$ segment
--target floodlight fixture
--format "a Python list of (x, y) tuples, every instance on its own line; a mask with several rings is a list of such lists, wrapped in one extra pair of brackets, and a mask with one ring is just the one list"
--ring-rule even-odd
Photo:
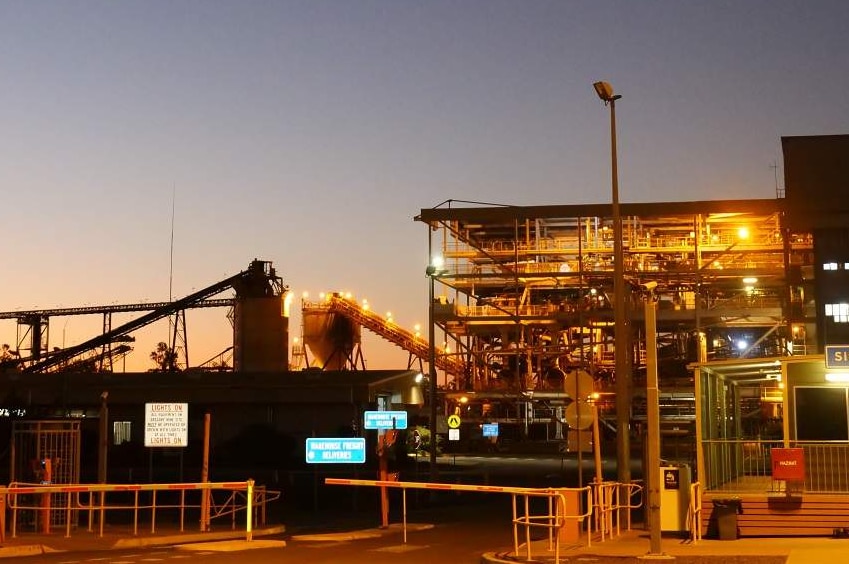
[(606, 103), (614, 101), (622, 97), (619, 95), (615, 95), (612, 87), (609, 82), (600, 81), (593, 84), (595, 90), (600, 98)]

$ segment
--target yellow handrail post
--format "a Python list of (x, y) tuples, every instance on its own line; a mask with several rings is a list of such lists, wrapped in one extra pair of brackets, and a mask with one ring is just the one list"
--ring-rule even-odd
[(247, 493), (246, 538), (247, 541), (252, 541), (252, 523), (253, 503), (254, 481), (251, 479), (247, 481)]
[(99, 508), (99, 537), (103, 538), (104, 532), (105, 508), (104, 506), (105, 502), (105, 495), (100, 495), (102, 496), (98, 496), (100, 505)]
[(7, 496), (5, 488), (0, 496), (0, 543), (5, 542), (6, 514), (6, 496)]
[(88, 492), (88, 525), (87, 532), (93, 532), (94, 508), (93, 501), (93, 494), (90, 492)]
[(72, 508), (71, 510), (72, 503), (73, 493), (67, 493), (66, 512), (66, 530), (65, 537), (70, 539), (71, 533), (70, 535), (71, 527), (71, 518)]
[(531, 561), (531, 541), (530, 530), (529, 507), (529, 496), (526, 494), (524, 494), (524, 513), (525, 535), (525, 539), (527, 550), (527, 559)]
[(11, 537), (16, 539), (17, 510), (17, 494), (12, 494), (12, 518)]
[(518, 554), (519, 547), (518, 538), (518, 532), (517, 509), (517, 496), (516, 492), (511, 494), (512, 500), (512, 519), (513, 527), (514, 549), (514, 554)]
[(406, 488), (402, 488), (402, 517), (403, 539), (403, 543), (406, 544), (407, 542), (407, 515), (406, 492)]

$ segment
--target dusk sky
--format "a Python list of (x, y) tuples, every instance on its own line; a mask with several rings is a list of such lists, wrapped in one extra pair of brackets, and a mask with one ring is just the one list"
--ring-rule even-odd
[[(408, 328), (427, 320), (427, 228), (412, 217), (448, 199), (522, 205), (610, 202), (609, 111), (594, 93), (592, 82), (607, 80), (623, 98), (617, 104), (621, 201), (632, 202), (774, 197), (783, 180), (780, 137), (849, 133), (849, 3), (845, 0), (556, 1), (540, 0), (66, 1), (0, 0), (0, 175), (4, 264), (0, 311), (168, 300), (173, 202), (173, 298), (180, 297), (241, 271), (255, 258), (271, 261), (293, 293), (348, 290)], [(195, 365), (227, 347), (232, 340), (224, 309), (188, 312), (190, 359)], [(50, 346), (77, 344), (99, 333), (99, 316), (52, 319)], [(368, 335), (362, 349), (370, 369), (406, 368), (407, 354)], [(140, 333), (127, 369), (151, 369), (150, 351), (167, 336), (167, 322)], [(0, 343), (16, 343), (16, 322), (0, 321)], [(299, 335), (300, 315), (292, 315), (292, 336)], [(113, 327), (130, 318), (115, 316)]]

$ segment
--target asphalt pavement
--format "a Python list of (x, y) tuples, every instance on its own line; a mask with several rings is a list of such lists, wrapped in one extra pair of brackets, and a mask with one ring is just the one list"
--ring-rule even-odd
[[(594, 538), (587, 542), (586, 536), (560, 546), (559, 560), (564, 563), (591, 561), (595, 564), (643, 562), (650, 560), (674, 561), (678, 564), (815, 564), (826, 562), (843, 562), (849, 560), (849, 539), (825, 537), (809, 538), (782, 537), (776, 538), (740, 538), (732, 540), (701, 540), (697, 542), (667, 537), (662, 539), (660, 552), (650, 553), (650, 542), (646, 530), (634, 529), (602, 542)], [(160, 528), (154, 535), (148, 531), (133, 535), (123, 530), (105, 530), (103, 537), (94, 532), (74, 530), (69, 538), (61, 532), (48, 535), (26, 534), (12, 538), (6, 537), (0, 547), (0, 557), (27, 556), (62, 551), (66, 552), (123, 549), (134, 547), (179, 546), (187, 550), (234, 551), (286, 546), (286, 540), (276, 540), (287, 532), (285, 526), (263, 527), (254, 531), (252, 540), (247, 540), (245, 531), (220, 531), (207, 533), (180, 531), (173, 528)], [(387, 542), (397, 543), (402, 527), (401, 523), (394, 523), (387, 528), (376, 527), (290, 535), (291, 540), (318, 542), (350, 542), (387, 536)], [(530, 543), (530, 559), (527, 545), (520, 545), (518, 553), (511, 551), (489, 552), (481, 555), (481, 562), (487, 564), (502, 564), (524, 562), (554, 563), (557, 556), (547, 540), (535, 540)], [(407, 523), (407, 533), (412, 534), (434, 527), (428, 523)]]

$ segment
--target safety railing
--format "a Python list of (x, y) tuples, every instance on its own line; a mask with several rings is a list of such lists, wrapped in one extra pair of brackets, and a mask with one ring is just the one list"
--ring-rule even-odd
[[(565, 511), (568, 502), (564, 493), (553, 490), (544, 491), (528, 491), (521, 493), (512, 493), (512, 514), (514, 549), (514, 554), (518, 555), (520, 547), (519, 538), (519, 526), (523, 527), (527, 560), (532, 560), (531, 528), (541, 527), (546, 529), (548, 541), (548, 551), (554, 551), (555, 563), (559, 563), (560, 549), (560, 530), (564, 527), (566, 518)], [(545, 499), (547, 503), (547, 513), (542, 515), (531, 515), (530, 500), (536, 497)], [(519, 496), (523, 498), (524, 502), (523, 506), (524, 514), (520, 515), (518, 509)]]
[(705, 488), (709, 490), (736, 491), (740, 490), (763, 489), (768, 486), (772, 474), (771, 459), (771, 449), (784, 446), (783, 440), (768, 441), (751, 439), (709, 439), (702, 441), (702, 450), (704, 454), (706, 472), (703, 481)]
[[(781, 483), (772, 479), (772, 449), (786, 446), (783, 440), (755, 440), (751, 439), (719, 440), (702, 440), (706, 472), (703, 482), (708, 491), (763, 491), (781, 487)], [(804, 450), (805, 474), (802, 491), (810, 493), (849, 493), (849, 444), (845, 441), (790, 441), (789, 446), (800, 448)]]
[(842, 441), (799, 442), (795, 441), (790, 445), (803, 449), (805, 466), (805, 478), (802, 491), (821, 493), (844, 493), (849, 492), (849, 443)]
[(633, 509), (637, 509), (643, 506), (643, 485), (633, 482), (627, 484), (611, 481), (605, 482), (593, 482), (591, 486), (593, 493), (593, 517), (594, 531), (600, 534), (601, 541), (618, 536), (621, 532), (621, 518), (624, 513), (626, 530), (631, 530), (631, 513)]
[[(97, 522), (99, 536), (103, 536), (108, 514), (119, 512), (131, 512), (133, 533), (138, 536), (140, 517), (149, 513), (151, 534), (156, 534), (157, 518), (167, 511), (179, 513), (179, 531), (184, 532), (187, 510), (197, 510), (201, 516), (200, 527), (203, 532), (211, 519), (231, 516), (231, 529), (236, 530), (237, 516), (244, 512), (246, 540), (251, 540), (254, 523), (265, 524), (266, 504), (279, 498), (281, 492), (269, 491), (262, 487), (257, 488), (252, 479), (245, 482), (215, 482), (160, 484), (79, 484), (49, 485), (13, 483), (6, 487), (0, 487), (0, 498), (7, 500), (10, 517), (10, 533), (13, 538), (17, 536), (20, 518), (25, 515), (35, 523), (40, 521), (42, 533), (49, 533), (55, 516), (59, 516), (67, 538), (81, 517), (87, 517), (87, 531), (92, 533)], [(226, 499), (216, 499), (213, 492), (226, 492)]]
[[(528, 560), (532, 559), (531, 529), (537, 527), (545, 528), (548, 534), (549, 550), (554, 552), (555, 564), (559, 564), (561, 533), (568, 522), (572, 521), (579, 527), (592, 514), (592, 492), (589, 486), (581, 488), (530, 488), (440, 483), (388, 481), (332, 478), (325, 478), (325, 485), (361, 486), (402, 489), (402, 526), (403, 542), (407, 543), (407, 510), (406, 495), (408, 489), (511, 494), (513, 499), (513, 531), (514, 553), (518, 554), (520, 549), (520, 528), (524, 531), (525, 545)], [(547, 502), (545, 514), (531, 515), (530, 498), (545, 498)], [(524, 514), (519, 513), (519, 497), (525, 498), (521, 506), (524, 510)], [(581, 510), (581, 497), (585, 495), (585, 510)], [(590, 539), (588, 534), (586, 546), (590, 546)], [(571, 495), (574, 499), (573, 503), (568, 502)]]
[(700, 541), (702, 537), (702, 490), (700, 482), (693, 482), (690, 486), (690, 494), (687, 517), (687, 525), (691, 542), (696, 543)]

